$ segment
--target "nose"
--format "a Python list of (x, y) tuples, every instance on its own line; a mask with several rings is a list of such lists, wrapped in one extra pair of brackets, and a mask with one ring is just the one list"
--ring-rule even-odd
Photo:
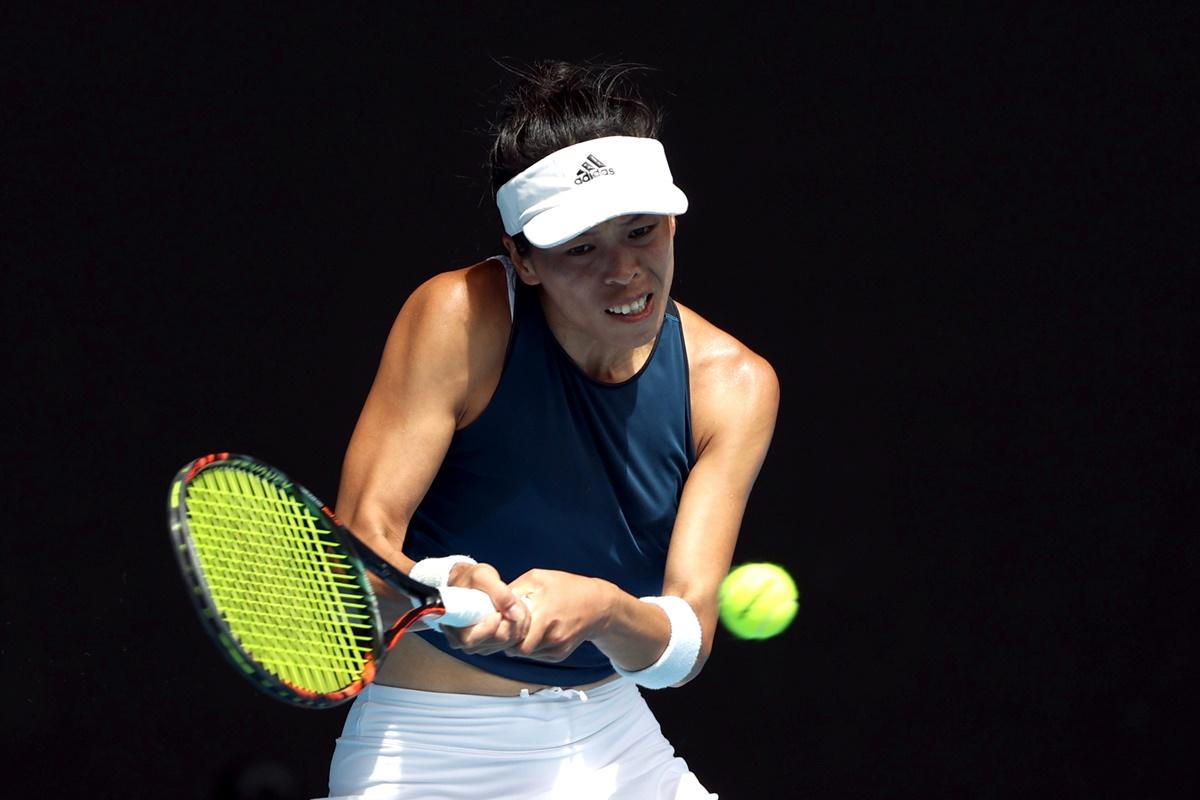
[(606, 285), (628, 286), (640, 275), (640, 268), (634, 255), (618, 251), (613, 254), (607, 267), (604, 278)]

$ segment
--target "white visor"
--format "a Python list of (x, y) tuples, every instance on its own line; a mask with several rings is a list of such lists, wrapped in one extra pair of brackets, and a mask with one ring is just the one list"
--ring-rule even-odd
[(680, 215), (687, 211), (688, 201), (683, 192), (675, 186), (661, 142), (649, 138), (613, 136), (583, 142), (563, 148), (540, 160), (501, 186), (496, 197), (506, 233), (510, 236), (522, 232), (533, 246), (545, 249), (563, 244), (598, 224), (617, 217), (632, 214)]

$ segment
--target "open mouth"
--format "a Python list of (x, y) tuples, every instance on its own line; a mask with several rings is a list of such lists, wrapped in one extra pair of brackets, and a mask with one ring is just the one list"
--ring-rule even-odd
[(646, 293), (630, 303), (613, 306), (606, 309), (607, 314), (620, 317), (633, 319), (642, 317), (651, 307), (651, 300), (653, 297), (653, 293)]

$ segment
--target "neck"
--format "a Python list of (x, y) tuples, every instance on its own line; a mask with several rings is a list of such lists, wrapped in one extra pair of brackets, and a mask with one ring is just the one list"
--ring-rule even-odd
[(578, 354), (573, 352), (564, 345), (564, 349), (580, 369), (591, 379), (603, 383), (621, 383), (634, 377), (644, 366), (653, 351), (655, 342), (651, 341), (632, 350), (617, 354), (607, 354), (595, 351), (583, 352)]
[(643, 368), (655, 348), (657, 333), (647, 341), (631, 345), (616, 344), (597, 339), (593, 334), (559, 318), (552, 307), (542, 299), (541, 305), (548, 328), (562, 349), (581, 371), (593, 380), (604, 383), (621, 383), (633, 377)]

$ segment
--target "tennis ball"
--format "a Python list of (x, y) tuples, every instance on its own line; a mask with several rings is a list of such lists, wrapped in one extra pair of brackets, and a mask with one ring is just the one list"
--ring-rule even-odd
[(777, 635), (787, 628), (798, 611), (798, 590), (791, 576), (779, 565), (768, 563), (747, 563), (732, 570), (722, 582), (719, 592), (719, 615), (726, 628), (734, 635), (746, 639), (764, 639)]

